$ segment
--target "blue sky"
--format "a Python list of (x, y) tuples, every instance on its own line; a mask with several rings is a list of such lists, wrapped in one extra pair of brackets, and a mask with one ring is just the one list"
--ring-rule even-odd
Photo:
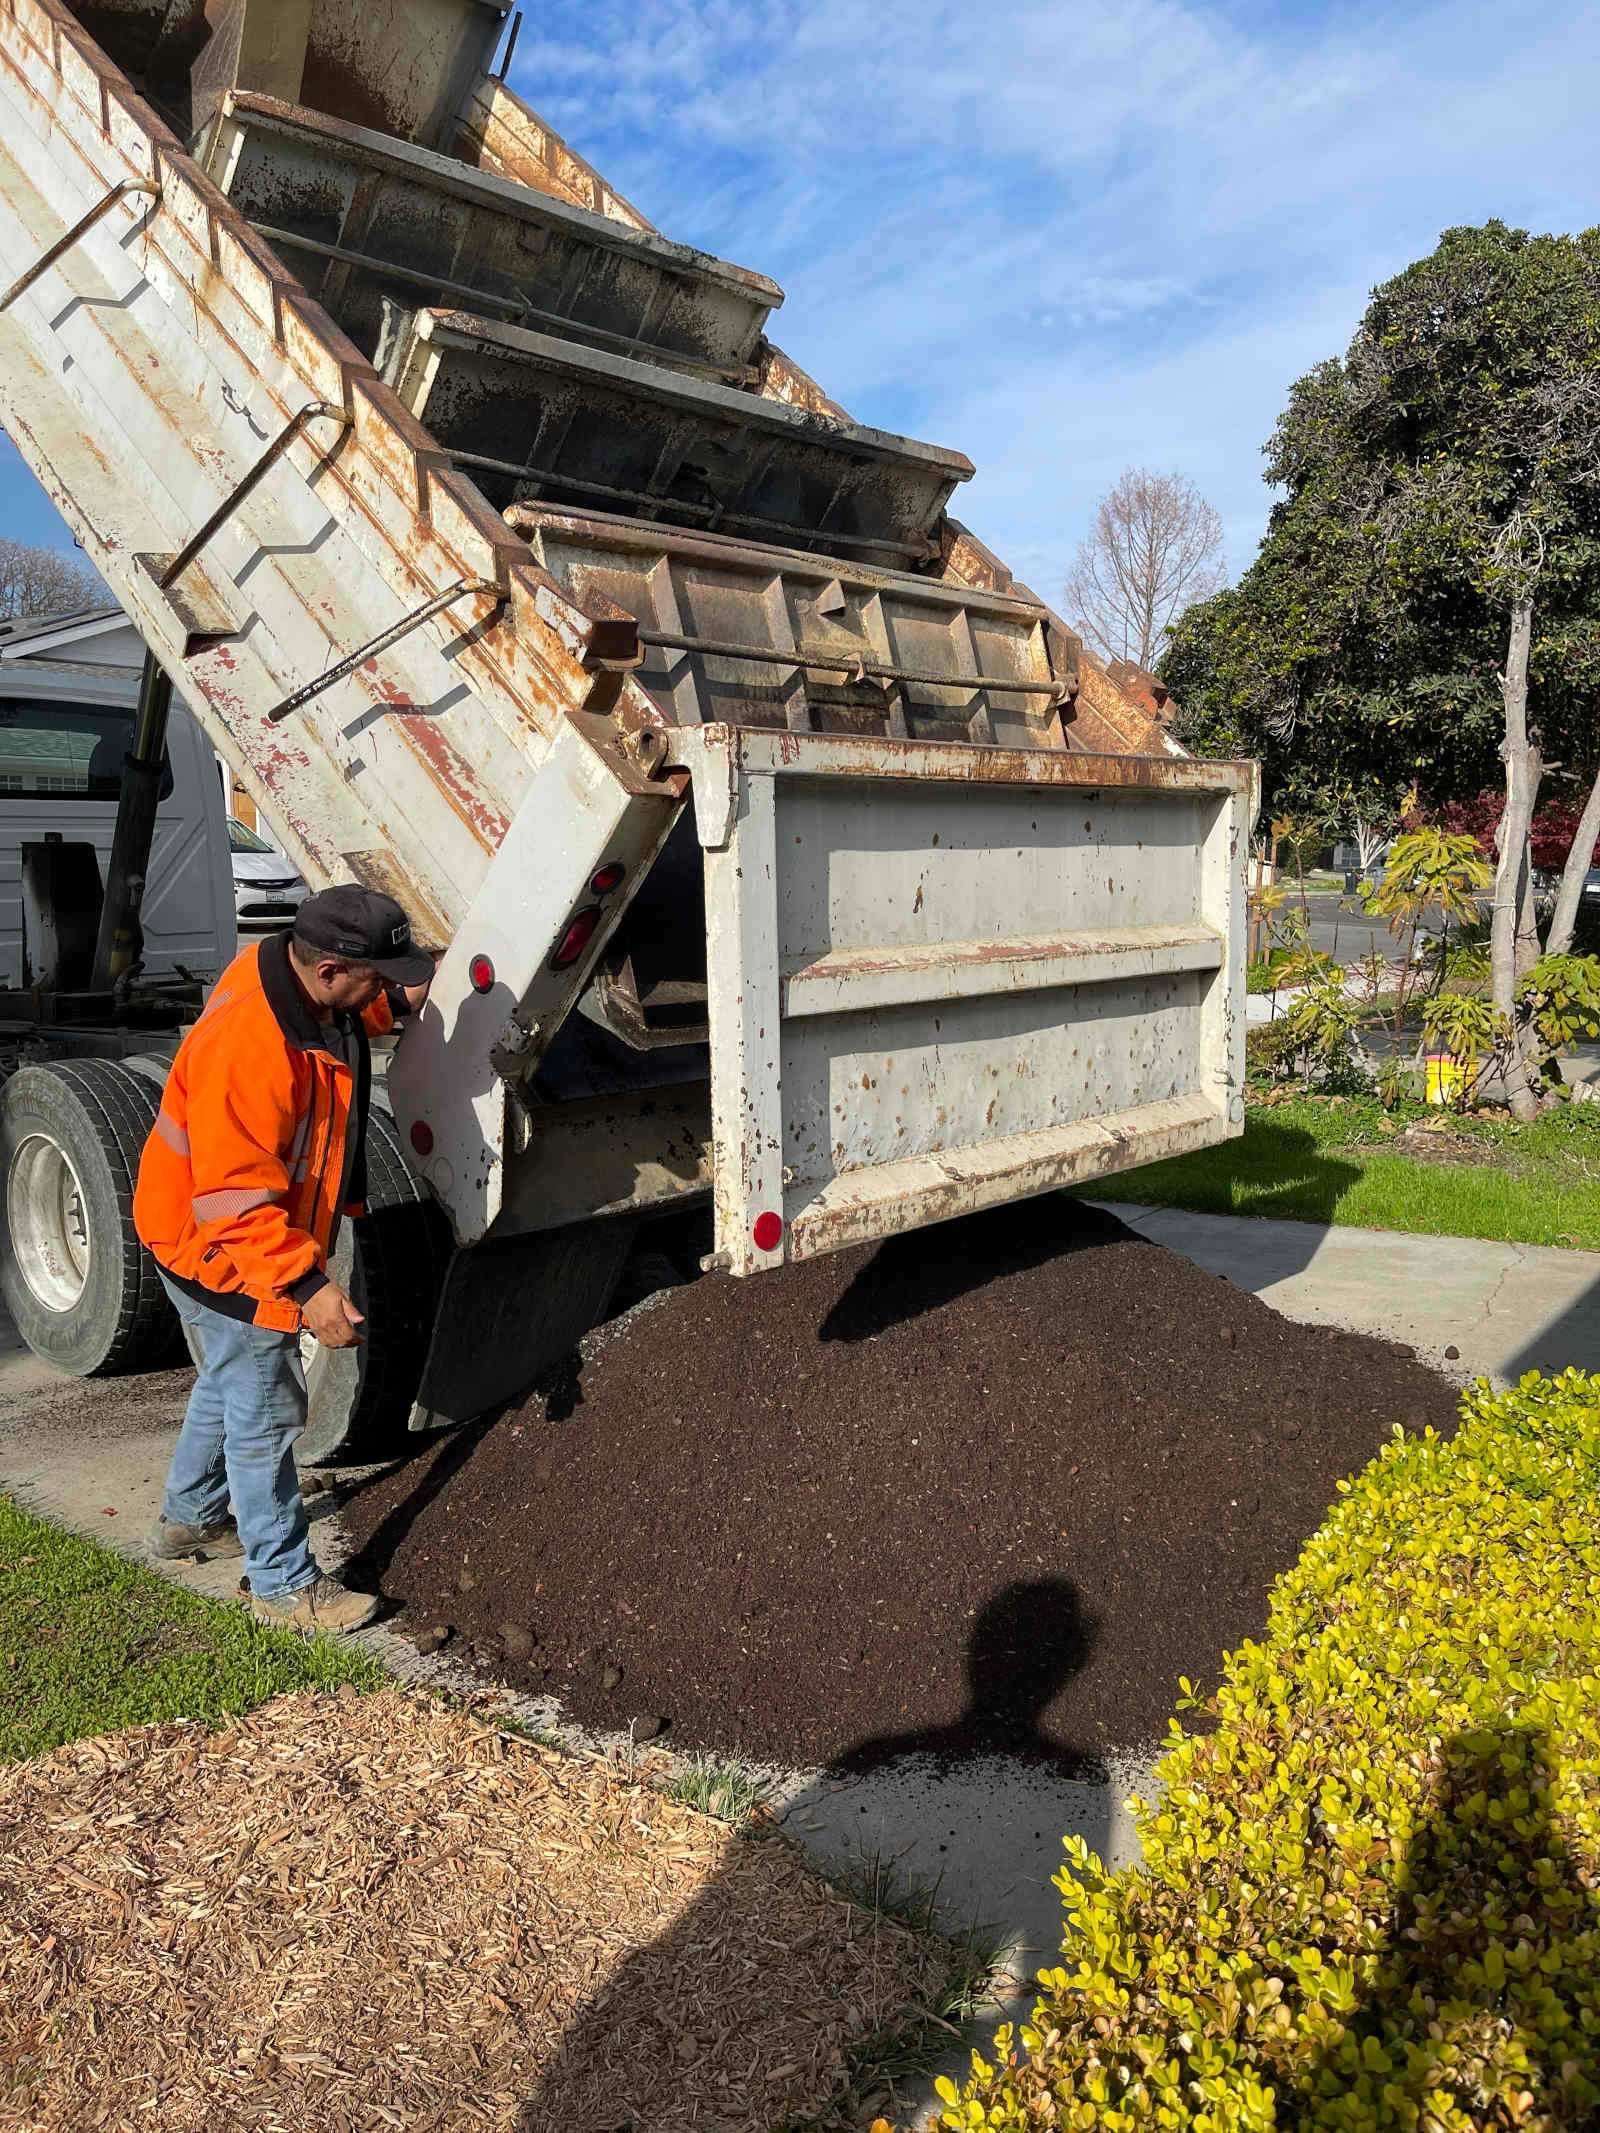
[[(1371, 285), (1430, 248), (1444, 226), (1497, 216), (1536, 229), (1576, 230), (1600, 219), (1600, 13), (1576, 0), (1523, 5), (1268, 5), (1262, 0), (807, 0), (544, 0), (527, 8), (512, 83), (666, 233), (774, 275), (788, 293), (772, 335), (860, 419), (962, 448), (979, 466), (954, 507), (1040, 593), (1053, 598), (1097, 500), (1129, 463), (1187, 472), (1222, 511), (1233, 570), (1250, 561), (1269, 506), (1259, 455), (1293, 377), (1346, 344)], [(7, 446), (0, 479), (8, 531), (65, 542), (65, 532)]]

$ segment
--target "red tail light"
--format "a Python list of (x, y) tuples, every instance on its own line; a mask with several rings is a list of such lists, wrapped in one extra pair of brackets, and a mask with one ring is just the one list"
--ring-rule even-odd
[(600, 868), (592, 877), (589, 885), (592, 893), (598, 897), (606, 896), (619, 887), (625, 876), (626, 868), (621, 862), (612, 862)]
[(775, 1250), (781, 1241), (783, 1230), (782, 1218), (775, 1212), (770, 1210), (759, 1213), (752, 1226), (752, 1239), (757, 1249), (764, 1252)]
[(590, 906), (578, 911), (570, 921), (550, 959), (550, 967), (559, 970), (568, 967), (579, 959), (589, 944), (602, 918), (599, 907)]
[(495, 972), (493, 962), (487, 955), (479, 954), (472, 958), (469, 964), (469, 979), (474, 989), (480, 993), (487, 993), (495, 984)]
[(434, 1136), (431, 1128), (425, 1121), (419, 1120), (413, 1123), (409, 1132), (410, 1143), (415, 1153), (420, 1157), (427, 1157), (432, 1151), (434, 1144)]

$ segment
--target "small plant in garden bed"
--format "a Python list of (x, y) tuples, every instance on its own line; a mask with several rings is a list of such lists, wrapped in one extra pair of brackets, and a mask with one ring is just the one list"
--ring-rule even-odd
[(1581, 1040), (1600, 1038), (1600, 955), (1565, 955), (1543, 957), (1517, 986), (1518, 1012), (1531, 1025), (1540, 1062), (1547, 1073), (1559, 1054)]
[(1278, 946), (1266, 954), (1252, 959), (1247, 967), (1246, 986), (1249, 993), (1257, 995), (1271, 994), (1285, 981), (1284, 970), (1291, 963), (1293, 951)]
[(1577, 2130), (1600, 2120), (1600, 1747), (1592, 1721), (1600, 1654), (1600, 1378), (1575, 1372), (1469, 1393), (1456, 1439), (1399, 1438), (1355, 1481), (1274, 1595), (1268, 1633), (1230, 1658), (1207, 1735), (1185, 1739), (1175, 1721), (1161, 1802), (1138, 1807), (1144, 1866), (1111, 1876), (1076, 1838), (1059, 1881), (1068, 1915), (1065, 1947), (1028, 2025), (1001, 2029), (962, 2093), (944, 2083), (941, 2127), (1015, 2133), (1038, 2127), (1119, 2133), (1180, 2126), (1253, 2133), (1292, 2127), (1384, 2133), (1470, 2133), (1487, 2126)]
[(1503, 1025), (1491, 1002), (1485, 995), (1440, 992), (1428, 1001), (1423, 1012), (1424, 1041), (1458, 1067), (1459, 1073), (1453, 1096), (1454, 1108), (1467, 1109), (1473, 1102), (1483, 1078), (1509, 1038), (1509, 1026)]

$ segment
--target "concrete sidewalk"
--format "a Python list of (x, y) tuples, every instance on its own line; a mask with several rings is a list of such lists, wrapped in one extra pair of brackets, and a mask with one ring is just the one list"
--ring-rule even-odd
[(1144, 1235), (1260, 1297), (1289, 1318), (1344, 1327), (1410, 1344), (1427, 1361), (1453, 1375), (1513, 1383), (1529, 1369), (1600, 1371), (1600, 1253), (1250, 1217), (1227, 1216), (1102, 1201), (1097, 1204)]

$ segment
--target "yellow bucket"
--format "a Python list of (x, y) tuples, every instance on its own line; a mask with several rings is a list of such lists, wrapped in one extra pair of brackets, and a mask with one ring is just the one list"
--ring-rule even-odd
[(1467, 1067), (1463, 1062), (1448, 1054), (1426, 1056), (1425, 1063), (1425, 1095), (1428, 1105), (1445, 1106), (1459, 1101), (1467, 1085)]

